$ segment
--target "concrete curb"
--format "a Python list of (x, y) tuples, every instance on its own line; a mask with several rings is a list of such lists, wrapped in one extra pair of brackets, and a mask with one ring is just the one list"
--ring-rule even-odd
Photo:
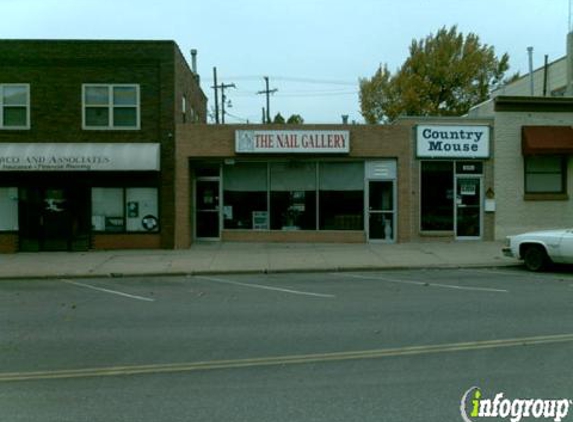
[(475, 269), (507, 267), (520, 267), (524, 265), (518, 262), (512, 263), (498, 263), (452, 264), (443, 264), (416, 266), (397, 265), (395, 266), (360, 266), (308, 268), (292, 268), (233, 270), (234, 269), (216, 270), (181, 271), (169, 272), (156, 272), (138, 273), (134, 272), (112, 273), (102, 273), (100, 274), (88, 273), (40, 275), (0, 275), (0, 281), (19, 280), (44, 280), (73, 278), (92, 279), (137, 277), (141, 278), (162, 277), (178, 277), (193, 276), (224, 275), (235, 274), (239, 275), (260, 274), (286, 274), (290, 273), (297, 274), (309, 273), (348, 272), (372, 272), (418, 270), (453, 269)]

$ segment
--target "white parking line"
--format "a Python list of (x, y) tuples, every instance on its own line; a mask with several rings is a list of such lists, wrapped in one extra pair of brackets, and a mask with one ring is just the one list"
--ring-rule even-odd
[(395, 279), (384, 277), (365, 276), (363, 275), (343, 273), (333, 273), (331, 274), (343, 277), (345, 276), (349, 277), (362, 279), (377, 280), (394, 283), (415, 285), (429, 287), (433, 287), (453, 289), (457, 290), (480, 291), (487, 292), (504, 293), (508, 293), (509, 291), (504, 289), (486, 288), (481, 287), (465, 286), (453, 285), (437, 283), (432, 283), (419, 281)]
[(98, 291), (117, 295), (129, 298), (143, 301), (154, 302), (156, 299), (133, 295), (122, 292), (103, 288), (97, 287), (91, 285), (73, 281), (71, 280), (61, 279), (62, 282), (70, 284), (87, 288)]
[(508, 270), (501, 270), (481, 269), (460, 269), (458, 270), (464, 272), (468, 273), (493, 274), (508, 276), (515, 276), (517, 275), (521, 277), (534, 277), (534, 274), (528, 272), (522, 271), (521, 272)]
[(538, 281), (541, 279), (546, 280), (557, 281), (561, 281), (565, 280), (569, 281), (573, 279), (572, 275), (566, 274), (538, 273), (535, 273), (523, 271), (517, 272), (519, 271), (489, 270), (482, 270), (476, 269), (474, 270), (460, 270), (463, 271), (473, 273), (491, 274), (495, 274), (507, 276), (518, 276), (521, 278), (525, 278)]
[(315, 297), (332, 298), (336, 297), (335, 295), (310, 292), (287, 289), (276, 287), (264, 285), (248, 283), (244, 283), (230, 280), (211, 277), (201, 276), (195, 276), (194, 278), (202, 280), (224, 283), (241, 286), (281, 292), (299, 295), (313, 296)]

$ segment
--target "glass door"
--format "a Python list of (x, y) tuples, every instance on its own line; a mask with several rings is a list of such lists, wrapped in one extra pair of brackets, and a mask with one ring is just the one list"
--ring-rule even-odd
[(456, 176), (456, 193), (455, 216), (456, 238), (479, 239), (482, 235), (482, 178), (479, 176)]
[(368, 181), (368, 238), (372, 241), (380, 241), (391, 242), (395, 241), (395, 231), (396, 227), (395, 214), (395, 202), (394, 181)]
[(205, 239), (220, 239), (220, 193), (219, 189), (220, 183), (218, 179), (197, 179), (195, 187), (195, 202), (196, 206), (195, 221), (195, 232), (196, 238)]

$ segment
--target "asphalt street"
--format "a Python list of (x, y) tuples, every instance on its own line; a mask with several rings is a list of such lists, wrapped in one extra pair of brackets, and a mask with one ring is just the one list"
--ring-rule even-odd
[(479, 386), (485, 396), (492, 397), (499, 391), (511, 398), (573, 398), (573, 274), (569, 270), (535, 275), (516, 268), (499, 268), (332, 273), (78, 279), (0, 281), (0, 420), (13, 421), (449, 421), (460, 420), (460, 400), (471, 386)]

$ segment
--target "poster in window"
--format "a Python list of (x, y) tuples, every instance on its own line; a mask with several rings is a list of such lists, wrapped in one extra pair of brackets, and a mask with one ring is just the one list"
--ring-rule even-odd
[(139, 203), (135, 201), (128, 201), (127, 204), (128, 217), (131, 218), (135, 218), (139, 217)]
[(224, 206), (223, 209), (223, 215), (225, 220), (232, 220), (233, 218), (233, 207), (231, 206)]
[(252, 213), (253, 225), (253, 229), (265, 230), (268, 229), (268, 212), (266, 211), (253, 211)]

